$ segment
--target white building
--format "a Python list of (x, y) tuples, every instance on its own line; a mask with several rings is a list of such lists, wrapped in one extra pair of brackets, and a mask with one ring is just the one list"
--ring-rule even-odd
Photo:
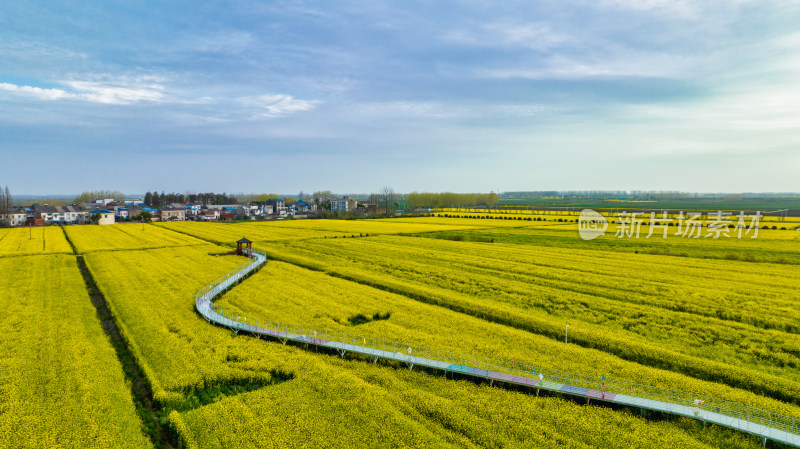
[(287, 214), (288, 208), (286, 207), (283, 199), (270, 199), (265, 203), (272, 208), (271, 214), (278, 217), (285, 217)]
[(23, 211), (12, 211), (6, 215), (0, 215), (0, 221), (4, 222), (8, 222), (9, 226), (21, 226), (27, 224), (27, 214)]
[(331, 212), (346, 212), (355, 210), (357, 206), (357, 202), (355, 200), (345, 197), (340, 200), (331, 200), (330, 204), (331, 208), (330, 207)]
[(91, 216), (99, 215), (98, 224), (103, 225), (115, 224), (115, 217), (114, 213), (107, 210), (95, 210), (90, 212)]

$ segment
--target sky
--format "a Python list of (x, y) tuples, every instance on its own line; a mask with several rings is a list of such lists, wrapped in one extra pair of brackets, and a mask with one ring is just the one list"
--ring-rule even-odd
[(106, 1), (97, 2), (7, 1), (0, 13), (0, 183), (21, 194), (70, 194), (89, 190), (203, 192), (375, 192), (387, 185), (396, 191), (665, 190), (709, 192), (800, 192), (800, 3), (792, 1), (684, 1), (680, 0), (502, 1)]

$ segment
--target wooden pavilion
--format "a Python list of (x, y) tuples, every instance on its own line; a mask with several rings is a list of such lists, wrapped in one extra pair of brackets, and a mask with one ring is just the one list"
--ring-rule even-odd
[[(252, 244), (253, 242), (249, 240), (245, 237), (237, 241), (237, 247), (236, 254), (239, 255), (252, 254)], [(244, 249), (244, 245), (246, 245), (246, 250)]]

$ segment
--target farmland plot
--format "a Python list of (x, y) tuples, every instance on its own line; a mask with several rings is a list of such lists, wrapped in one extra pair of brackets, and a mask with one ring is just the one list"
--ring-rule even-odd
[(45, 254), (71, 254), (72, 250), (64, 235), (62, 229), (58, 227), (35, 227), (33, 228), (10, 228), (4, 229), (0, 228), (0, 257), (5, 256), (15, 256)]
[(3, 312), (0, 316), (0, 332), (2, 339), (0, 350), (0, 447), (40, 448), (45, 447), (147, 448), (152, 446), (145, 436), (120, 364), (97, 319), (74, 256), (53, 255), (0, 258), (0, 302)]
[[(228, 330), (210, 325), (194, 312), (194, 291), (243, 262), (243, 258), (209, 256), (220, 248), (203, 246), (138, 251), (98, 252), (87, 254), (87, 262), (134, 353), (156, 391), (156, 397), (166, 409), (174, 409), (169, 420), (187, 444), (202, 447), (283, 447), (291, 445), (352, 447), (357, 446), (394, 447), (521, 447), (552, 442), (571, 447), (659, 447), (667, 444), (677, 447), (719, 447), (714, 441), (734, 441), (727, 446), (752, 447), (753, 440), (723, 431), (710, 439), (690, 423), (649, 423), (631, 415), (598, 408), (585, 408), (556, 398), (542, 398), (433, 376), (338, 357), (234, 334)], [(273, 263), (275, 272), (258, 273), (227, 293), (246, 288), (242, 297), (252, 293), (261, 312), (304, 309), (302, 304), (287, 304), (294, 290), (305, 304), (320, 303), (313, 313), (330, 314), (340, 320), (347, 318), (340, 308), (363, 309), (343, 302), (323, 302), (330, 297), (342, 298), (348, 294), (374, 304), (400, 300), (398, 308), (419, 306), (406, 298), (279, 263)], [(209, 390), (232, 385), (257, 385), (256, 389), (218, 397), (209, 403), (201, 399)], [(406, 332), (410, 338), (424, 338), (432, 331), (394, 326), (390, 317), (382, 331)], [(464, 315), (461, 322), (480, 327), (484, 322)], [(485, 333), (503, 332), (502, 326), (490, 325)], [(631, 437), (627, 440), (610, 436), (623, 431)], [(306, 312), (293, 319), (315, 319)], [(549, 340), (529, 335), (543, 344)], [(406, 324), (414, 320), (411, 309)], [(594, 431), (602, 425), (608, 432)], [(569, 421), (569, 432), (562, 428)]]

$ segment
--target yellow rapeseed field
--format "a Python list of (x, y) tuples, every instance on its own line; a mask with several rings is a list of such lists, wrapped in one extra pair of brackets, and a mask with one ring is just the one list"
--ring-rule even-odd
[(64, 228), (67, 235), (79, 254), (95, 251), (112, 250), (125, 250), (155, 248), (161, 248), (171, 246), (203, 245), (207, 243), (187, 235), (172, 231), (148, 224), (141, 224), (129, 223), (127, 224), (70, 226)]
[(143, 433), (120, 363), (102, 329), (88, 295), (74, 256), (52, 255), (0, 258), (0, 309), (0, 390), (0, 448), (145, 448), (152, 447)]
[(5, 256), (12, 256), (61, 253), (67, 254), (71, 254), (72, 250), (65, 237), (61, 228), (57, 227), (35, 227), (31, 228), (0, 228), (0, 257)]
[(275, 258), (397, 293), (420, 301), (555, 339), (563, 338), (565, 325), (569, 323), (572, 343), (604, 351), (631, 361), (755, 391), (781, 400), (800, 401), (800, 378), (797, 374), (798, 314), (793, 307), (800, 284), (793, 265), (753, 263), (558, 248), (533, 245), (492, 244), (409, 237), (379, 236), (361, 239), (313, 241), (264, 246)]
[[(615, 238), (613, 222), (606, 236), (590, 241), (579, 239), (574, 215), (471, 214), (460, 211), (443, 216), (365, 220), (293, 220), (241, 223), (172, 223), (66, 227), (67, 236), (83, 256), (138, 364), (151, 386), (163, 417), (185, 447), (578, 447), (758, 447), (756, 439), (722, 428), (706, 428), (692, 420), (646, 421), (625, 411), (583, 406), (555, 397), (541, 397), (415, 369), (256, 339), (210, 324), (194, 311), (195, 292), (245, 262), (243, 257), (223, 256), (244, 235), (270, 256), (267, 266), (216, 301), (228, 309), (262, 318), (473, 355), (709, 395), (800, 418), (800, 389), (797, 296), (800, 286), (795, 273), (800, 257), (796, 231), (760, 230), (759, 239), (721, 240), (671, 238), (647, 241)], [(58, 428), (74, 441), (93, 438), (111, 447), (124, 437), (131, 447), (147, 446), (118, 364), (99, 327), (72, 255), (14, 256), (72, 250), (60, 227), (0, 231), (0, 269), (12, 275), (5, 288), (24, 297), (5, 306), (13, 312), (0, 322), (23, 351), (0, 353), (0, 446), (13, 446), (20, 427), (42, 435), (29, 446), (57, 446), (43, 428)], [(49, 391), (51, 410), (79, 399), (103, 412), (65, 413), (22, 407), (28, 391)], [(84, 348), (69, 360), (88, 360), (94, 366), (117, 365), (97, 372), (120, 372), (97, 380), (84, 364), (40, 363), (71, 352), (63, 348)], [(44, 323), (45, 336), (18, 331), (20, 320), (35, 321)], [(88, 329), (96, 329), (104, 343), (78, 344)], [(63, 317), (82, 309), (80, 324)], [(66, 283), (59, 296), (51, 293), (54, 282)], [(42, 297), (62, 299), (54, 303), (31, 300)], [(568, 345), (564, 343), (564, 325), (570, 324)], [(63, 389), (65, 394), (35, 388)]]
[[(233, 256), (210, 256), (221, 248), (200, 246), (138, 251), (95, 252), (87, 255), (87, 262), (144, 371), (156, 390), (156, 397), (170, 413), (170, 422), (189, 447), (285, 447), (290, 445), (353, 447), (527, 447), (555, 442), (566, 447), (632, 447), (630, 439), (611, 436), (622, 431), (635, 440), (633, 447), (752, 447), (754, 440), (720, 429), (705, 435), (695, 423), (649, 423), (625, 413), (578, 405), (555, 398), (542, 398), (421, 373), (345, 359), (239, 335), (209, 324), (193, 311), (194, 291), (240, 264), (243, 259)], [(506, 355), (523, 356), (537, 346), (549, 355), (539, 361), (555, 362), (554, 342), (542, 337), (431, 306), (426, 306), (404, 297), (277, 262), (269, 262), (267, 268), (229, 291), (230, 298), (251, 298), (242, 307), (258, 307), (258, 311), (296, 320), (319, 320), (320, 325), (346, 322), (351, 313), (394, 310), (389, 319), (366, 324), (392, 338), (438, 339), (443, 347), (465, 348), (454, 336), (439, 337), (445, 327), (414, 327), (412, 323), (421, 321), (418, 313), (432, 313), (434, 321), (464, 327), (464, 334), (492, 334), (526, 342), (517, 347), (486, 338), (466, 347), (478, 350), (484, 342)], [(195, 404), (193, 397), (216, 385), (261, 383), (265, 386), (252, 391), (222, 398), (206, 405)], [(614, 360), (598, 351), (572, 346), (566, 349), (577, 360), (594, 354)], [(634, 372), (636, 364), (616, 360)], [(680, 378), (672, 373), (662, 372), (669, 379)]]

